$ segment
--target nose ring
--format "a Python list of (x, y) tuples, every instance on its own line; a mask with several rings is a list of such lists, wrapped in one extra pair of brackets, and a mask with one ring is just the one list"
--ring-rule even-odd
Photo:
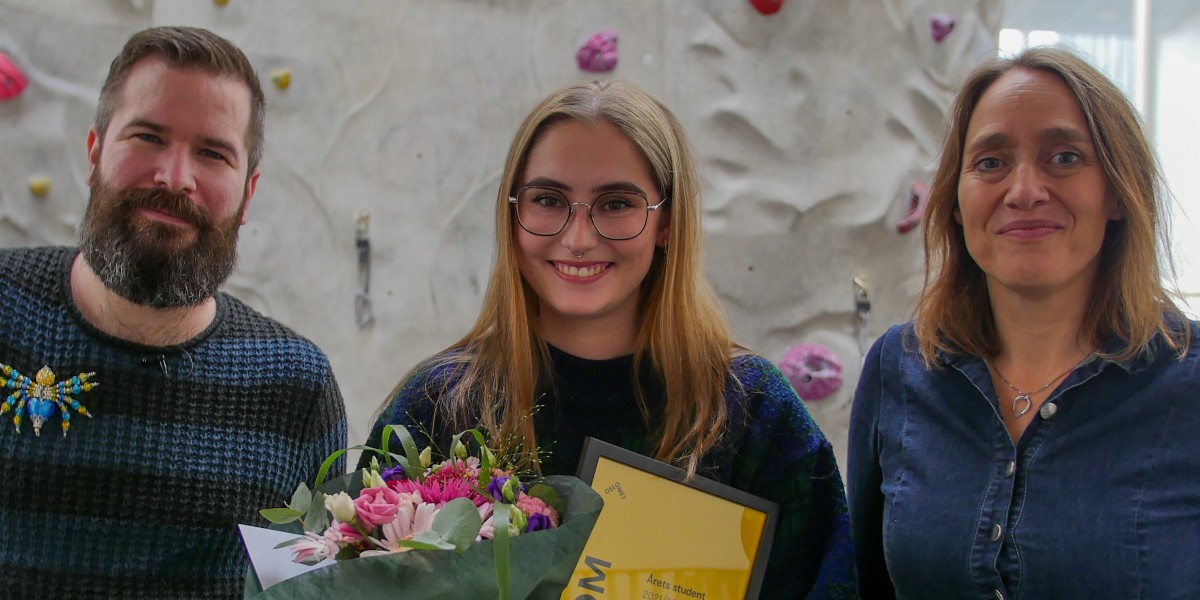
[(586, 250), (582, 252), (577, 253), (577, 255), (572, 249), (572, 254), (577, 258), (583, 258), (584, 254), (586, 253)]

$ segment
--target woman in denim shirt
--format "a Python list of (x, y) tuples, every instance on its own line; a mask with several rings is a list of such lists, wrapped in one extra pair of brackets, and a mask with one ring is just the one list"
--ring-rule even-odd
[(926, 282), (913, 322), (892, 328), (874, 346), (866, 359), (851, 418), (848, 483), (863, 598), (1200, 598), (1200, 367), (1192, 340), (1195, 325), (1184, 318), (1161, 283), (1163, 201), (1157, 166), (1134, 111), (1111, 81), (1065, 50), (1038, 48), (976, 69), (956, 98), (925, 221)]

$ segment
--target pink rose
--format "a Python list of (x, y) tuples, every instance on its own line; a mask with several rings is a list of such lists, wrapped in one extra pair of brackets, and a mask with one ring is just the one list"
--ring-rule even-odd
[(541, 514), (548, 518), (553, 527), (557, 527), (559, 523), (559, 516), (555, 510), (547, 505), (541, 499), (521, 493), (517, 500), (516, 505), (525, 515), (530, 516), (536, 514)]
[(390, 522), (395, 518), (399, 506), (400, 498), (396, 491), (388, 487), (365, 488), (354, 501), (358, 519), (361, 524), (369, 528)]

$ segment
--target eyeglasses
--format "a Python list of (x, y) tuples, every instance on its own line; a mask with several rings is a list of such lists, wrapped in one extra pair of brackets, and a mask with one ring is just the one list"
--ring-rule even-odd
[(564, 230), (577, 205), (586, 207), (590, 221), (598, 234), (607, 239), (617, 241), (635, 238), (645, 230), (650, 211), (658, 210), (667, 199), (651, 206), (644, 195), (633, 191), (606, 192), (594, 199), (592, 203), (570, 202), (562, 192), (553, 189), (527, 186), (517, 190), (515, 195), (509, 197), (509, 202), (516, 206), (517, 219), (522, 228), (531, 234), (541, 236), (554, 236)]

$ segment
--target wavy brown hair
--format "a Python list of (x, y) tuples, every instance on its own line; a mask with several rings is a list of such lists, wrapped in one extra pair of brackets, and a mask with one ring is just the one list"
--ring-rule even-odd
[(1182, 354), (1190, 341), (1186, 320), (1162, 282), (1163, 266), (1170, 270), (1170, 257), (1166, 234), (1165, 191), (1155, 156), (1146, 139), (1136, 111), (1113, 83), (1083, 59), (1060, 47), (1035, 47), (1008, 59), (991, 60), (972, 71), (954, 101), (924, 219), (925, 283), (916, 308), (915, 329), (918, 345), (926, 364), (935, 365), (935, 351), (961, 352), (989, 358), (1001, 352), (984, 273), (968, 253), (962, 228), (954, 218), (967, 126), (982, 94), (999, 78), (1015, 68), (1053, 74), (1066, 84), (1083, 113), (1106, 179), (1108, 189), (1125, 218), (1109, 222), (1100, 253), (1100, 265), (1082, 326), (1082, 333), (1096, 349), (1118, 339), (1120, 346), (1105, 358), (1121, 361), (1136, 357), (1156, 334), (1162, 334), (1170, 346)]
[(469, 332), (447, 350), (417, 368), (409, 375), (447, 367), (455, 374), (446, 385), (429, 391), (454, 428), (483, 426), (494, 439), (519, 439), (520, 453), (536, 464), (537, 442), (531, 416), (538, 387), (550, 363), (547, 347), (533, 326), (539, 300), (519, 273), (512, 204), (507, 200), (519, 185), (531, 149), (548, 127), (567, 120), (610, 124), (630, 139), (641, 152), (670, 213), (668, 253), (656, 253), (641, 290), (633, 368), (648, 364), (665, 389), (665, 407), (660, 422), (651, 422), (640, 385), (634, 387), (649, 429), (657, 436), (654, 458), (674, 463), (694, 473), (702, 457), (719, 442), (729, 417), (722, 392), (731, 380), (731, 357), (742, 350), (732, 343), (724, 314), (701, 272), (701, 198), (695, 160), (683, 126), (666, 106), (633, 84), (613, 81), (576, 84), (556, 91), (540, 103), (519, 126), (510, 147), (496, 199), (495, 262), (479, 316)]

